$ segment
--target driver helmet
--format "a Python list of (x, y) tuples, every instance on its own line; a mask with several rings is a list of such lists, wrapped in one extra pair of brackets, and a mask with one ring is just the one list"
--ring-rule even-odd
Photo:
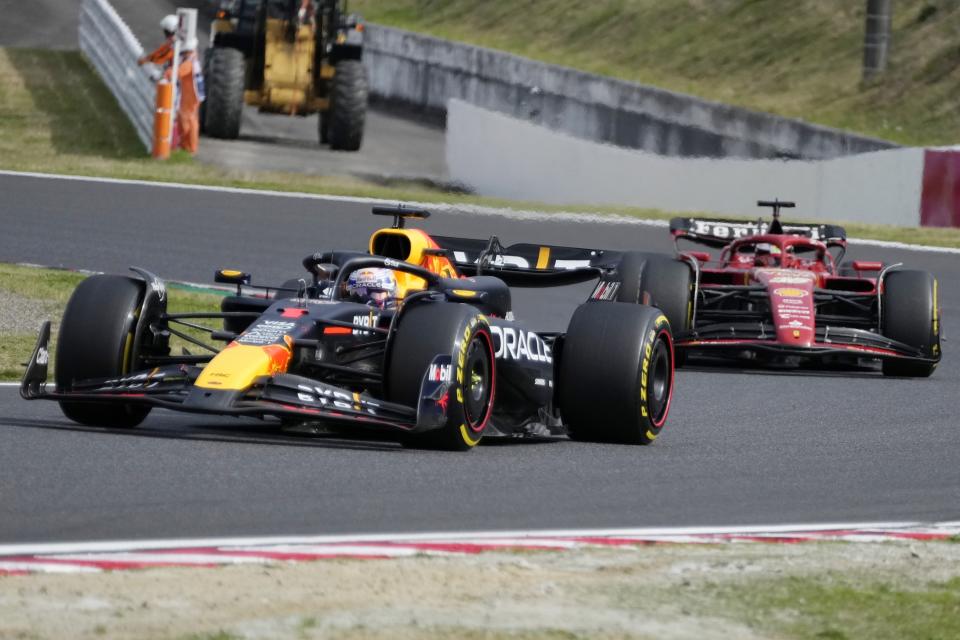
[(369, 267), (356, 270), (349, 275), (347, 283), (347, 292), (349, 297), (356, 301), (382, 307), (396, 300), (398, 287), (395, 274), (391, 269), (375, 267)]
[(755, 250), (757, 255), (779, 255), (781, 252), (779, 246), (773, 244), (767, 243), (758, 243)]

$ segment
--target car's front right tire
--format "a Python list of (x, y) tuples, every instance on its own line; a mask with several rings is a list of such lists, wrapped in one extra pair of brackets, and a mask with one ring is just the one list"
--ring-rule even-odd
[(438, 355), (451, 355), (450, 383), (445, 422), (440, 428), (407, 437), (403, 443), (411, 446), (449, 450), (466, 451), (479, 444), (489, 423), (494, 408), (496, 389), (496, 360), (491, 330), (487, 319), (472, 306), (453, 303), (427, 303), (405, 310), (399, 318), (388, 361), (386, 379), (388, 400), (416, 408), (420, 400), (421, 385), (430, 365)]
[[(57, 391), (70, 391), (75, 383), (89, 379), (118, 377), (128, 373), (136, 366), (132, 361), (137, 320), (144, 293), (144, 283), (128, 277), (112, 275), (94, 275), (81, 282), (73, 293), (68, 303), (60, 326), (56, 353), (55, 378)], [(87, 425), (114, 427), (134, 427), (143, 421), (150, 411), (149, 406), (132, 403), (102, 402), (89, 402), (61, 400), (59, 404), (64, 414), (73, 421)]]

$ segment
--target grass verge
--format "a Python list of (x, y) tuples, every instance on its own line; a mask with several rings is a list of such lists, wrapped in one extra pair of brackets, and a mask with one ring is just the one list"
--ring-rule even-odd
[[(57, 332), (64, 309), (70, 296), (77, 284), (87, 276), (83, 274), (68, 271), (19, 266), (0, 263), (0, 294), (11, 294), (16, 296), (19, 303), (23, 304), (27, 313), (38, 313), (41, 317), (20, 319), (16, 324), (21, 329), (12, 331), (6, 328), (0, 328), (0, 380), (8, 381), (19, 380), (23, 374), (23, 365), (30, 356), (41, 322), (48, 319), (52, 321), (49, 380), (54, 379)], [(168, 311), (175, 313), (218, 311), (221, 296), (213, 293), (205, 293), (174, 285), (169, 285)], [(179, 353), (183, 347), (197, 354), (200, 349), (175, 336), (171, 340), (172, 353)], [(209, 337), (195, 330), (183, 329), (186, 333), (209, 343)], [(29, 328), (32, 322), (36, 328)]]
[[(647, 219), (668, 219), (676, 213), (636, 207), (596, 206), (559, 206), (450, 193), (417, 185), (385, 186), (351, 178), (337, 178), (274, 172), (242, 172), (204, 165), (183, 154), (176, 154), (168, 163), (149, 159), (131, 126), (104, 85), (77, 52), (0, 48), (0, 169), (219, 186), (332, 195), (371, 197), (391, 200), (433, 202), (515, 208), (550, 212), (563, 211), (615, 214)], [(846, 226), (850, 236), (960, 248), (960, 229), (908, 228), (859, 224)]]
[(870, 638), (874, 640), (928, 640), (960, 637), (960, 578), (910, 585), (863, 576), (857, 577), (828, 572), (814, 577), (793, 576), (778, 580), (758, 580), (744, 587), (718, 589), (719, 599), (750, 626), (772, 634), (783, 633), (789, 637), (804, 640), (851, 640), (855, 638)]
[(949, 145), (960, 139), (960, 118), (955, 117), (960, 103), (960, 4), (952, 0), (897, 0), (894, 4), (889, 70), (877, 80), (865, 84), (861, 79), (866, 1), (820, 0), (599, 0), (587, 3), (576, 0), (539, 0), (535, 3), (510, 0), (355, 0), (353, 6), (369, 20), (522, 54), (527, 57), (648, 84), (727, 103), (825, 124), (911, 145)]

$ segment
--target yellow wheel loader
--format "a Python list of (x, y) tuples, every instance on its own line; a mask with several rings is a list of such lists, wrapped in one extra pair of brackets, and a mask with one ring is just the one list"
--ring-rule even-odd
[(244, 104), (257, 106), (261, 112), (306, 116), (318, 113), (318, 133), (320, 142), (336, 150), (357, 151), (362, 143), (368, 95), (368, 78), (362, 62), (364, 25), (359, 16), (348, 13), (346, 0), (221, 0), (211, 30), (211, 46), (203, 60), (207, 94), (202, 116), (204, 133), (217, 138), (234, 139), (239, 136)]

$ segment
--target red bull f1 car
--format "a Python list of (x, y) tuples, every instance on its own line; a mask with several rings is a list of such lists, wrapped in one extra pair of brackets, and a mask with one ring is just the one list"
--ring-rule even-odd
[[(496, 240), (440, 239), (404, 225), (409, 218), (426, 218), (427, 212), (388, 208), (374, 212), (394, 216), (394, 225), (372, 234), (368, 252), (323, 252), (303, 259), (307, 274), (277, 287), (253, 287), (249, 273), (218, 270), (215, 280), (237, 288), (216, 313), (169, 313), (165, 283), (149, 272), (133, 268), (135, 276), (97, 275), (84, 280), (72, 294), (59, 329), (54, 388), (46, 384), (50, 322), (45, 322), (21, 385), (23, 398), (56, 400), (67, 417), (81, 424), (120, 428), (137, 426), (155, 407), (202, 414), (279, 418), (284, 423), (392, 430), (413, 446), (469, 450), (485, 436), (539, 436), (565, 434), (580, 440), (651, 444), (667, 421), (673, 390), (673, 343), (668, 320), (658, 309), (644, 305), (586, 302), (577, 308), (565, 333), (538, 332), (512, 317), (510, 284), (551, 287), (598, 277), (609, 260), (593, 250), (519, 244), (505, 249)], [(170, 336), (179, 336), (204, 353), (171, 353)]]
[[(772, 223), (674, 217), (669, 226), (678, 248), (675, 255), (632, 252), (623, 254), (615, 278), (600, 281), (592, 297), (656, 305), (666, 314), (674, 331), (678, 365), (691, 357), (714, 356), (747, 364), (828, 367), (875, 367), (877, 360), (884, 375), (925, 377), (931, 375), (941, 357), (938, 285), (933, 275), (925, 271), (904, 269), (901, 265), (859, 260), (842, 262), (847, 243), (844, 228), (833, 225), (782, 224), (779, 211), (796, 205), (776, 200), (757, 204), (774, 209)], [(689, 241), (720, 252), (718, 258), (707, 251), (680, 250), (680, 241)]]

